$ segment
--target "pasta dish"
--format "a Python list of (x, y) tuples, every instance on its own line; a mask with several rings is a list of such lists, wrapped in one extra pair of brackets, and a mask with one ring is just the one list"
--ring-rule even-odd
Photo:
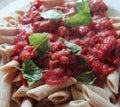
[(40, 0), (36, 0), (32, 2), (30, 8), (26, 11), (20, 10), (16, 11), (17, 17), (12, 16), (8, 16), (4, 18), (7, 22), (7, 26), (0, 26), (0, 55), (1, 59), (0, 74), (0, 107), (120, 107), (120, 79), (119, 81), (120, 73), (120, 38), (119, 40), (120, 32), (120, 17), (110, 17), (105, 13), (108, 11), (108, 7), (103, 0)]

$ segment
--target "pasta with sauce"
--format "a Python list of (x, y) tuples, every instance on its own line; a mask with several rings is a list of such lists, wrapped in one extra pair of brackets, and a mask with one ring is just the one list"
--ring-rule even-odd
[(119, 40), (120, 32), (120, 17), (110, 17), (105, 15), (108, 9), (107, 5), (101, 0), (90, 0), (86, 1), (72, 0), (35, 0), (31, 5), (30, 9), (26, 12), (20, 10), (16, 11), (17, 17), (15, 18), (12, 16), (8, 16), (4, 18), (8, 23), (8, 26), (0, 26), (0, 53), (1, 57), (0, 76), (0, 107), (66, 107), (120, 107), (120, 91), (119, 87), (120, 83), (120, 73), (119, 69), (120, 59), (120, 38)]

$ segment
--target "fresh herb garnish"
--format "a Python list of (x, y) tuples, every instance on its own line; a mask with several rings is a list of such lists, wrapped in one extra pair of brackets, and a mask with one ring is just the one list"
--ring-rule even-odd
[(60, 39), (64, 44), (64, 45), (70, 49), (74, 55), (80, 55), (80, 54), (82, 51), (82, 47), (73, 43), (69, 42), (62, 38)]
[(77, 60), (77, 64), (81, 64), (85, 66), (87, 65), (87, 61), (84, 59), (80, 57), (78, 57)]
[(29, 39), (30, 45), (35, 47), (35, 54), (39, 57), (45, 57), (47, 54), (49, 50), (50, 46), (50, 44), (49, 37), (41, 33), (35, 33), (31, 35), (30, 34)]
[(77, 27), (81, 25), (88, 25), (92, 20), (90, 12), (90, 9), (87, 3), (83, 0), (82, 1), (82, 3), (76, 1), (76, 8), (78, 12), (79, 13), (77, 13), (74, 15), (65, 19), (66, 24), (71, 27)]
[(23, 76), (26, 80), (29, 86), (30, 86), (36, 82), (36, 81), (41, 79), (42, 77), (42, 72), (44, 71), (37, 66), (36, 65), (31, 59), (26, 59), (22, 64), (22, 72)]
[(52, 9), (53, 10), (49, 10), (45, 12), (41, 13), (41, 17), (43, 17), (44, 19), (55, 20), (53, 21), (58, 21), (64, 18), (65, 16), (65, 14), (63, 12), (58, 10)]
[(79, 75), (78, 74), (77, 80), (82, 82), (86, 84), (94, 84), (94, 83), (96, 79), (96, 78), (93, 72), (91, 71), (83, 73)]

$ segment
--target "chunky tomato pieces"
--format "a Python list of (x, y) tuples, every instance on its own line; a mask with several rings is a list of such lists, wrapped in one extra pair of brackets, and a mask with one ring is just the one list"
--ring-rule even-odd
[[(109, 19), (110, 18), (103, 17), (103, 15), (106, 11), (107, 10), (107, 6), (100, 0), (96, 0), (96, 2), (93, 2), (93, 0), (90, 0), (89, 3), (93, 17), (93, 21), (87, 26), (82, 26), (74, 28), (69, 27), (65, 24), (64, 20), (58, 21), (57, 22), (45, 19), (44, 19), (40, 16), (40, 12), (43, 12), (50, 9), (40, 4), (42, 3), (38, 1), (34, 2), (30, 9), (24, 16), (20, 26), (22, 26), (17, 28), (19, 29), (18, 34), (15, 38), (15, 42), (16, 44), (15, 48), (16, 54), (13, 56), (19, 56), (19, 60), (23, 61), (28, 58), (36, 60), (39, 64), (42, 69), (47, 70), (44, 73), (43, 79), (46, 83), (51, 84), (59, 84), (66, 81), (69, 77), (70, 76), (76, 77), (81, 73), (85, 72), (89, 70), (93, 71), (97, 78), (98, 83), (99, 82), (104, 80), (108, 74), (112, 72), (118, 67), (120, 54), (120, 42), (119, 38), (117, 41), (117, 35), (112, 23)], [(50, 49), (46, 57), (42, 58), (35, 55), (33, 47), (29, 45), (28, 36), (33, 33), (35, 33), (36, 32), (43, 33), (50, 37)], [(60, 36), (61, 37), (68, 41), (78, 45), (82, 47), (82, 51), (80, 55), (74, 55), (71, 50), (64, 45), (60, 40)], [(72, 8), (73, 9), (75, 9), (75, 4), (69, 4), (69, 3), (62, 7), (59, 6), (54, 8), (63, 11), (68, 11)]]

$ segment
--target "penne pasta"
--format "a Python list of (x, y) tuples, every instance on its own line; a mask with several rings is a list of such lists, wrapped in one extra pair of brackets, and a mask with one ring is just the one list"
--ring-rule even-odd
[(116, 101), (116, 99), (114, 94), (107, 85), (105, 85), (104, 87), (105, 93), (106, 91), (109, 98), (110, 102), (112, 102), (114, 105)]
[(13, 60), (4, 65), (0, 67), (0, 70), (3, 72), (9, 73), (13, 73), (14, 71), (14, 74), (17, 70), (18, 65), (19, 67), (19, 63), (17, 61)]
[(110, 98), (108, 94), (108, 92), (107, 94), (105, 89), (104, 91), (104, 89), (97, 86), (92, 85), (88, 85), (88, 86), (91, 90), (99, 95), (105, 99), (105, 100), (110, 101), (110, 99), (108, 98)]
[(48, 99), (55, 104), (57, 104), (64, 103), (64, 102), (69, 100), (71, 96), (71, 93), (69, 89), (63, 89), (65, 90), (61, 90), (54, 93), (48, 96)]
[(22, 102), (20, 107), (34, 107), (32, 105), (32, 101), (28, 98), (24, 98)]
[(0, 93), (1, 91), (0, 96), (0, 107), (9, 107), (10, 105), (10, 101), (12, 86), (12, 79), (13, 79), (15, 74), (5, 74), (1, 80), (0, 83)]
[(119, 82), (119, 74), (117, 70), (113, 72), (107, 76), (107, 84), (109, 88), (110, 88), (113, 93), (118, 94)]
[(113, 23), (113, 25), (116, 30), (120, 30), (120, 23)]
[(13, 56), (14, 50), (14, 46), (6, 44), (1, 44), (0, 47), (0, 54), (2, 57), (3, 64), (4, 64), (8, 63), (11, 59), (12, 54)]
[(89, 89), (86, 85), (83, 85), (82, 90), (83, 90), (83, 94), (84, 94), (86, 100), (89, 101), (90, 104), (94, 106), (94, 105), (98, 105), (95, 107), (112, 107), (116, 106), (114, 105), (108, 101), (98, 94)]
[(73, 100), (75, 101), (70, 101), (69, 105), (71, 106), (69, 107), (91, 107), (89, 103), (87, 101), (83, 100)]
[(115, 16), (117, 17), (113, 16), (115, 17), (110, 17), (110, 18), (113, 22), (114, 23), (119, 23), (120, 21), (120, 17)]
[(0, 44), (9, 43), (7, 44), (13, 45), (14, 43), (13, 36), (0, 36)]
[(12, 97), (14, 98), (17, 97), (26, 97), (27, 96), (26, 93), (29, 89), (29, 88), (22, 85), (13, 95)]
[(28, 96), (33, 98), (39, 101), (51, 94), (56, 91), (61, 89), (66, 88), (76, 83), (76, 79), (72, 78), (69, 79), (69, 80), (62, 84), (56, 85), (46, 85), (48, 84), (42, 85), (40, 86), (32, 89), (27, 92), (27, 94)]
[(82, 91), (78, 90), (76, 87), (72, 86), (71, 89), (72, 96), (74, 100), (77, 100), (84, 99), (84, 97)]
[(0, 27), (0, 35), (12, 36), (16, 35), (17, 31), (17, 28), (15, 27)]

